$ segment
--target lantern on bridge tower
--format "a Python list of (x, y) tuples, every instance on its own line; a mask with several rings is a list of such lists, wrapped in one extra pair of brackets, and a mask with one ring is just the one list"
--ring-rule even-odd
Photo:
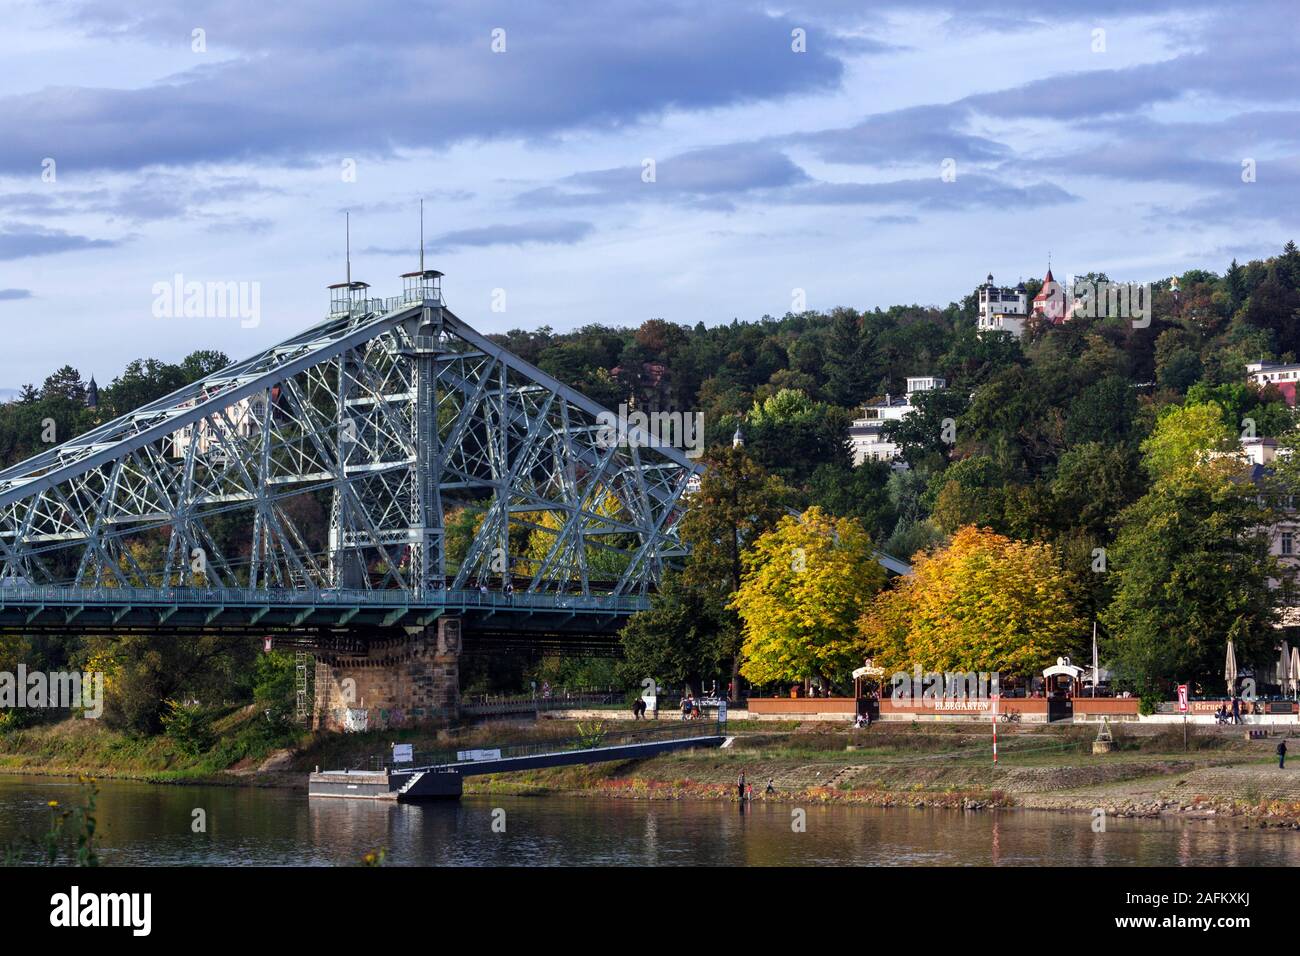
[(440, 281), (444, 274), (439, 271), (432, 269), (425, 269), (422, 262), (419, 271), (402, 274), (404, 299), (408, 302), (421, 302), (442, 304), (441, 287)]
[(345, 282), (330, 285), (330, 315), (348, 314), (354, 311), (364, 311), (368, 297), (369, 284), (361, 281), (354, 281), (351, 274), (350, 251), (350, 214), (345, 214), (345, 243), (346, 277)]
[[(444, 274), (439, 271), (425, 267), (423, 200), (420, 199), (420, 217), (419, 270), (402, 275), (404, 301), (410, 303), (419, 302), (425, 304), (424, 325), (434, 321), (435, 317), (431, 315), (430, 310), (440, 310), (443, 304), (440, 281)], [(436, 318), (440, 320), (440, 313)]]

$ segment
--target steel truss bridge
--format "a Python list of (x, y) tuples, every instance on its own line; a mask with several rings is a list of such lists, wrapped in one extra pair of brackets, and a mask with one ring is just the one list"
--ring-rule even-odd
[(645, 607), (668, 561), (684, 555), (678, 532), (688, 480), (700, 469), (679, 451), (636, 428), (619, 429), (613, 414), (475, 331), (445, 307), (436, 270), (407, 275), (403, 295), (377, 300), (360, 281), (334, 287), (330, 315), (311, 329), (0, 473), (0, 630), (177, 633), (211, 630), (283, 635), (311, 640), (429, 625), (444, 613), (464, 618), (466, 630), (523, 642), (568, 634), (609, 635), (630, 614)]

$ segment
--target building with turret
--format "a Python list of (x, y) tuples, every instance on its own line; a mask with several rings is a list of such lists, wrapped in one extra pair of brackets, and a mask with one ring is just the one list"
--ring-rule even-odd
[(978, 288), (979, 308), (978, 328), (981, 333), (1000, 331), (1009, 332), (1018, 339), (1023, 332), (1024, 322), (1029, 313), (1027, 291), (1023, 281), (1013, 288), (995, 286), (993, 275), (989, 273), (985, 284)]
[(1070, 308), (1064, 289), (1056, 280), (1049, 265), (1040, 289), (1030, 303), (1023, 280), (1015, 288), (997, 287), (990, 272), (985, 284), (978, 288), (979, 308), (978, 329), (981, 334), (997, 331), (1007, 331), (1016, 338), (1020, 338), (1028, 321), (1058, 325), (1068, 320)]
[(1040, 289), (1033, 299), (1031, 315), (1036, 321), (1054, 324), (1062, 324), (1068, 317), (1068, 308), (1064, 289), (1055, 279), (1049, 264)]

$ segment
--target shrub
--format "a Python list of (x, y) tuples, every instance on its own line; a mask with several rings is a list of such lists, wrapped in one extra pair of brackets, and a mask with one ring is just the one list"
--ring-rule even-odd
[(267, 739), (273, 739), (287, 733), (291, 729), (296, 703), (295, 668), (294, 658), (288, 653), (276, 651), (260, 655), (256, 660), (253, 692), (254, 700), (265, 718), (262, 729)]
[(164, 701), (165, 712), (162, 718), (163, 727), (167, 737), (173, 741), (180, 752), (187, 756), (194, 757), (207, 751), (214, 745), (215, 737), (211, 727), (212, 715), (199, 705), (185, 705), (171, 699)]

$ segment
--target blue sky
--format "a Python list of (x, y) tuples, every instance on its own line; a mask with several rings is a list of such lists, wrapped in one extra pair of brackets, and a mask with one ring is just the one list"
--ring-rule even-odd
[[(809, 308), (948, 302), (966, 294), (989, 272), (1008, 282), (1043, 274), (1049, 252), (1058, 275), (1103, 270), (1116, 279), (1144, 280), (1271, 254), (1300, 233), (1300, 49), (1293, 3), (951, 2), (772, 4), (622, 1), (539, 4), (386, 0), (288, 4), (243, 0), (148, 5), (129, 0), (18, 2), (6, 4), (5, 66), (0, 80), (0, 389), (38, 380), (65, 361), (106, 382), (135, 356), (176, 359), (199, 347), (245, 356), (321, 318), (328, 284), (344, 277), (344, 209), (352, 213), (353, 275), (389, 295), (418, 260), (417, 200), (425, 198), (427, 261), (441, 270), (450, 307), (481, 330), (637, 323), (655, 316), (693, 325), (784, 314), (802, 289)], [(257, 283), (260, 319), (154, 317), (154, 283), (185, 281)], [(1255, 160), (1255, 182), (1241, 181), (1245, 159)]]

